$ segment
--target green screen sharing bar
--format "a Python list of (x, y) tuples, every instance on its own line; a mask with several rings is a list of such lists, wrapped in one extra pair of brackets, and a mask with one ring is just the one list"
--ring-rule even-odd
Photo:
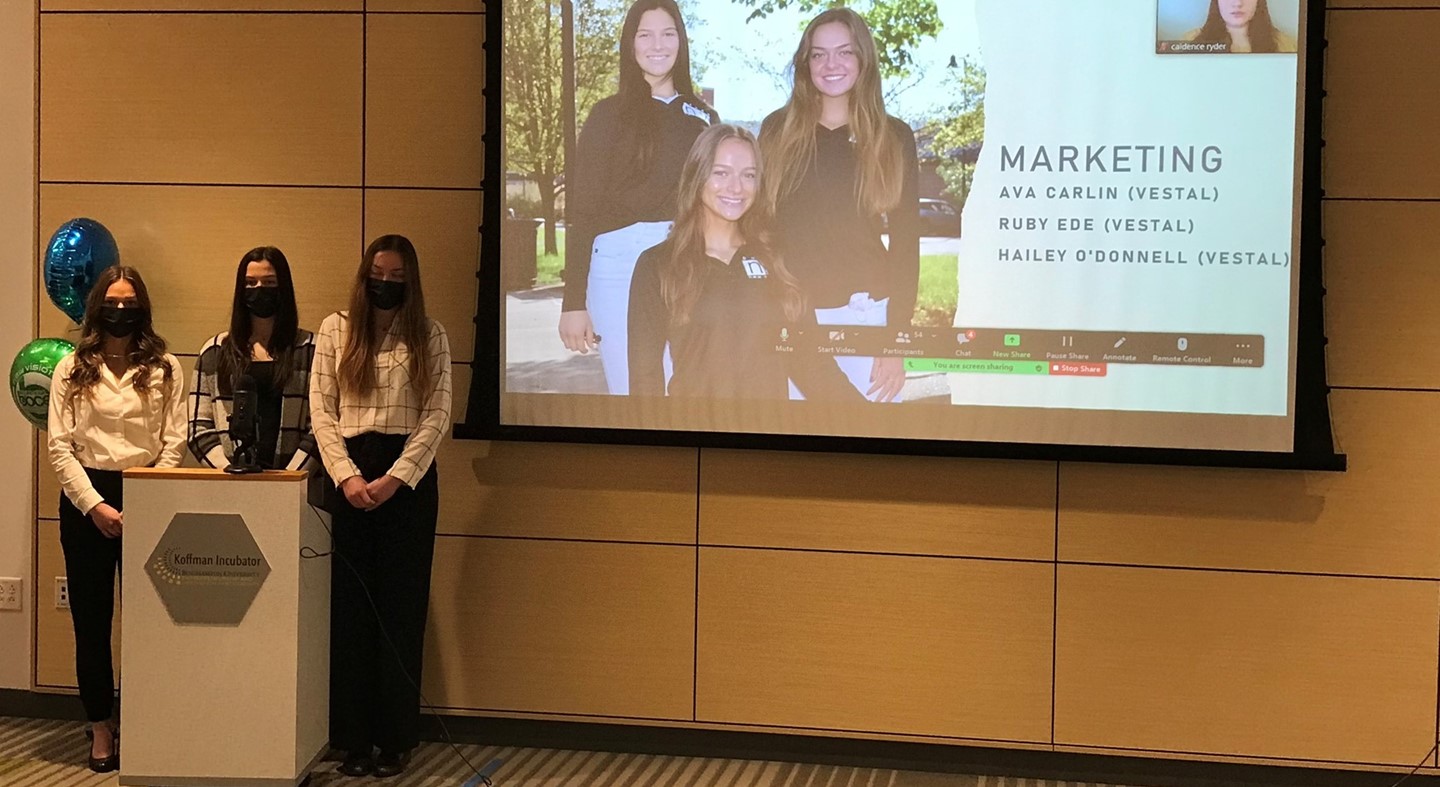
[(908, 358), (904, 361), (906, 372), (932, 372), (1035, 375), (1045, 375), (1049, 373), (1049, 363), (1044, 361), (1015, 361), (964, 359)]

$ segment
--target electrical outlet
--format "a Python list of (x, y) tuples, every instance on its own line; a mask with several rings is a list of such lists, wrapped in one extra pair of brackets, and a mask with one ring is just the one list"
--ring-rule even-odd
[(55, 579), (55, 608), (60, 609), (68, 609), (70, 605), (68, 589), (68, 577), (57, 576)]
[(0, 610), (23, 610), (23, 597), (22, 593), (23, 583), (22, 578), (0, 578)]

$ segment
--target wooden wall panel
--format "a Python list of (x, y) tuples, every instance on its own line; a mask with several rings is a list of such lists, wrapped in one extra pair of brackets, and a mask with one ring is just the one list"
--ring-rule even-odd
[[(123, 261), (141, 269), (155, 303), (155, 324), (177, 353), (197, 353), (206, 339), (227, 327), (236, 266), (244, 253), (256, 245), (276, 245), (285, 252), (294, 276), (302, 326), (314, 330), (325, 315), (346, 306), (349, 285), (361, 255), (361, 192), (353, 189), (306, 189), (83, 185), (45, 185), (41, 192), (41, 228), (46, 239), (64, 220), (86, 215), (106, 225), (116, 237)], [(47, 302), (41, 310), (41, 335), (52, 335), (69, 321)]]
[(694, 636), (695, 548), (624, 544), (585, 544), (442, 536), (437, 542), (424, 680), (426, 697), (441, 707), (686, 720), (692, 717)]
[(454, 361), (468, 362), (473, 358), (478, 281), (476, 275), (479, 257), (479, 234), (481, 199), (479, 191), (448, 191), (367, 189), (365, 199), (365, 236), (367, 244), (379, 235), (395, 233), (407, 236), (415, 245), (420, 260), (428, 314), (446, 328)]
[(774, 551), (701, 547), (699, 574), (697, 679), (697, 721), (1031, 742), (1050, 741), (1053, 564)]
[[(74, 633), (69, 610), (55, 607), (55, 578), (67, 576), (59, 535), (59, 522), (43, 520), (36, 523), (35, 542), (37, 555), (36, 590), (36, 649), (35, 682), (37, 686), (49, 689), (76, 689)], [(118, 671), (120, 647), (119, 609), (117, 604), (112, 631), (112, 655)]]
[(456, 424), (465, 422), (467, 414), (469, 389), (472, 376), (472, 370), (469, 363), (452, 363), (452, 422)]
[(395, 12), (414, 13), (437, 12), (462, 13), (483, 13), (485, 8), (485, 0), (368, 0), (367, 9), (373, 13), (386, 13)]
[(316, 11), (329, 12), (344, 11), (357, 12), (363, 10), (364, 0), (40, 0), (41, 12), (60, 11), (186, 11), (209, 12), (247, 12)]
[(705, 450), (701, 460), (700, 539), (706, 545), (772, 546), (805, 549), (1037, 559), (1050, 560), (1054, 555), (1055, 464), (1043, 462), (1003, 462), (913, 457)]
[(1440, 596), (1435, 582), (1079, 566), (1059, 567), (1055, 680), (1055, 743), (1120, 748), (1409, 765), (1419, 762), (1435, 742), (1437, 635)]
[(1061, 468), (1059, 555), (1069, 561), (1440, 578), (1440, 533), (1431, 514), (1440, 504), (1440, 493), (1427, 470), (1440, 464), (1440, 396), (1428, 393), (1337, 391), (1331, 394), (1332, 416), (1341, 449), (1349, 455), (1349, 470), (1343, 474), (1064, 463)]
[(1440, 9), (1332, 13), (1328, 16), (1326, 67), (1324, 186), (1327, 197), (1412, 198), (1440, 198), (1440, 180), (1433, 176), (1440, 168), (1440, 150), (1434, 143), (1433, 129), (1440, 124), (1440, 91), (1434, 90), (1432, 76), (1440, 71), (1440, 48), (1433, 43), (1440, 38)]
[(48, 430), (37, 430), (38, 442), (36, 446), (37, 458), (37, 516), (46, 519), (56, 519), (58, 515), (58, 505), (60, 490), (58, 479), (48, 458)]
[(359, 185), (361, 172), (361, 18), (357, 15), (225, 14), (49, 14), (42, 17), (41, 80), (41, 180), (46, 181)]
[(1440, 389), (1440, 321), (1416, 318), (1433, 311), (1436, 293), (1440, 293), (1440, 266), (1434, 265), (1434, 251), (1440, 244), (1440, 202), (1358, 201), (1328, 201), (1324, 207), (1326, 245), (1325, 264), (1328, 379), (1332, 385)]
[(462, 441), (448, 441), (440, 457), (451, 484), (442, 487), (441, 528), (446, 533), (479, 535), (694, 544), (696, 537), (696, 449), (681, 448)]
[(76, 684), (74, 635), (68, 610), (56, 609), (53, 602), (55, 577), (67, 575), (59, 540), (59, 525), (57, 521), (40, 520), (36, 524), (35, 544), (37, 552), (36, 591), (36, 660), (35, 681), (37, 685), (48, 687), (74, 688)]
[[(78, 342), (80, 331), (79, 325), (72, 321), (51, 302), (41, 281), (38, 286), (38, 336), (62, 338), (73, 343)], [(42, 243), (47, 240), (49, 235), (57, 228), (61, 220), (57, 219), (52, 227), (42, 223)], [(41, 204), (42, 213), (46, 208), (46, 202), (42, 197)], [(137, 264), (144, 276), (145, 265)], [(131, 263), (131, 259), (124, 257), (122, 250), (122, 257), (127, 264)], [(157, 320), (163, 319), (157, 310)], [(237, 263), (240, 255), (236, 255)]]
[(484, 128), (482, 91), (484, 87), (484, 15), (406, 15), (372, 15), (367, 22), (366, 184), (373, 185), (477, 188), (483, 176), (481, 135)]

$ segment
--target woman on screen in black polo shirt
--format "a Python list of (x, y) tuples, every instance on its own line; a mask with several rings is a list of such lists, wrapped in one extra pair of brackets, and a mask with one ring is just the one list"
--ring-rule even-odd
[(1274, 27), (1268, 8), (1267, 0), (1210, 0), (1207, 18), (1203, 26), (1187, 34), (1185, 39), (1200, 43), (1227, 43), (1229, 53), (1272, 53), (1283, 52), (1292, 53), (1297, 51), (1297, 41)]
[(629, 9), (621, 33), (619, 90), (593, 107), (579, 136), (575, 160), (566, 167), (565, 290), (558, 333), (567, 349), (585, 354), (598, 347), (609, 394), (628, 393), (626, 318), (631, 275), (640, 252), (665, 240), (673, 220), (679, 172), (696, 137), (719, 117), (694, 91), (690, 73), (689, 45), (681, 13), (674, 0), (638, 0)]
[[(875, 43), (866, 22), (849, 8), (833, 8), (818, 15), (807, 27), (793, 59), (793, 93), (785, 106), (765, 119), (759, 140), (768, 173), (763, 189), (767, 204), (774, 205), (779, 249), (821, 325), (888, 325), (902, 331), (911, 324), (918, 289), (920, 236), (917, 151), (913, 132), (904, 122), (886, 114)], [(874, 401), (899, 401), (905, 380), (903, 358), (862, 358), (850, 356), (834, 359), (859, 391)]]
[[(776, 351), (788, 326), (808, 322), (800, 290), (768, 243), (765, 211), (757, 206), (761, 169), (756, 140), (750, 132), (734, 125), (718, 124), (701, 133), (684, 164), (679, 185), (679, 210), (670, 239), (640, 255), (631, 285), (629, 322), (630, 390), (634, 395), (783, 400), (788, 396), (787, 380), (792, 378), (809, 399), (862, 399), (829, 359), (797, 348), (791, 352)], [(666, 382), (663, 358), (668, 343), (673, 361), (673, 378)]]
[(257, 415), (259, 438), (254, 460), (264, 469), (305, 469), (318, 462), (314, 435), (310, 432), (309, 377), (315, 347), (313, 334), (298, 327), (298, 312), (289, 262), (279, 248), (264, 246), (248, 251), (237, 267), (229, 329), (207, 340), (197, 358), (190, 397), (189, 448), (198, 461), (222, 470), (233, 462), (235, 450), (229, 431), (235, 390), (245, 376), (252, 378), (258, 401)]

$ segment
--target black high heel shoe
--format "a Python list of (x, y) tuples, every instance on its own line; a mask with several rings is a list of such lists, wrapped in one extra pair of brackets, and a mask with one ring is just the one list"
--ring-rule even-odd
[[(117, 730), (112, 735), (112, 752), (108, 757), (99, 758), (92, 756), (87, 756), (87, 766), (93, 773), (106, 773), (118, 770), (119, 766), (119, 736)], [(91, 743), (93, 752), (93, 730), (86, 729), (85, 734), (87, 741)]]

